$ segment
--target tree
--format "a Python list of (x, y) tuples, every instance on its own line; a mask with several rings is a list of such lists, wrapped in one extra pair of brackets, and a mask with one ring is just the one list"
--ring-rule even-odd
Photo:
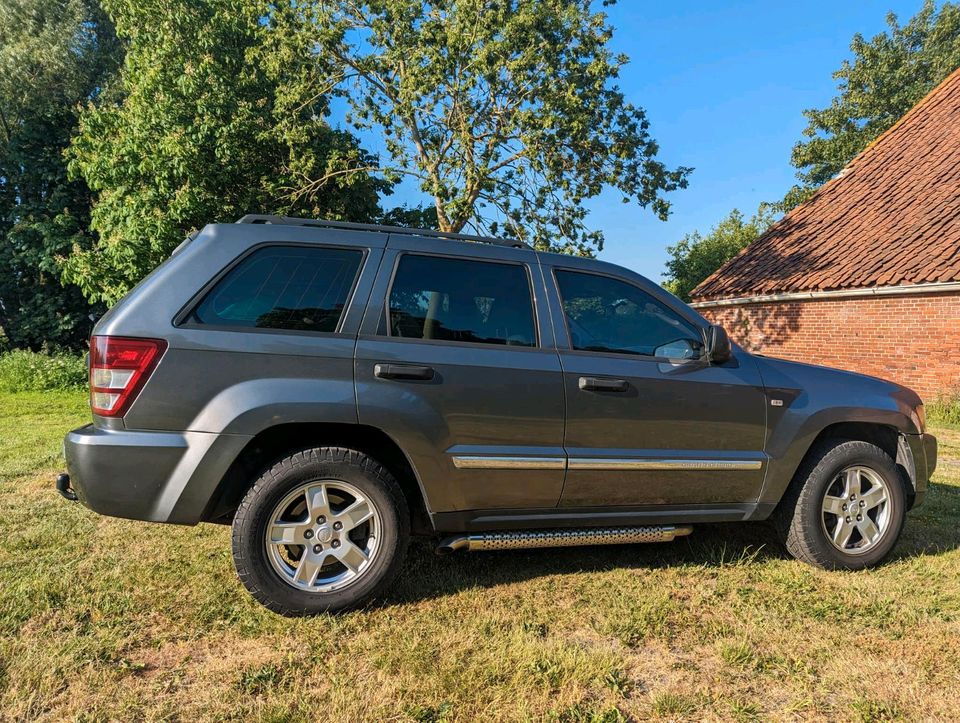
[(826, 108), (803, 111), (809, 122), (803, 133), (806, 139), (796, 143), (791, 158), (802, 184), (785, 199), (782, 210), (789, 210), (810, 195), (810, 190), (824, 183), (842, 170), (844, 166), (898, 120), (960, 64), (960, 6), (947, 2), (938, 9), (934, 0), (926, 0), (921, 10), (905, 25), (900, 25), (895, 14), (890, 13), (887, 18), (889, 30), (868, 40), (858, 33), (851, 42), (852, 61), (845, 60), (833, 76), (838, 82), (838, 94)]
[(96, 95), (102, 83), (114, 70), (119, 60), (119, 48), (111, 25), (92, 0), (0, 0), (0, 323), (7, 345), (37, 350), (44, 346), (81, 347), (91, 328), (91, 308), (76, 286), (63, 286), (58, 258), (74, 247), (87, 248), (92, 241), (87, 233), (90, 199), (85, 183), (68, 180), (63, 153), (77, 124), (77, 104)]
[(690, 301), (692, 290), (721, 266), (766, 231), (776, 218), (772, 209), (764, 203), (748, 221), (737, 208), (704, 236), (696, 231), (686, 235), (675, 245), (668, 247), (669, 259), (666, 266), (666, 279), (663, 286), (669, 291), (685, 301)]
[[(670, 209), (663, 192), (685, 187), (689, 168), (669, 169), (656, 158), (658, 151), (644, 111), (628, 102), (614, 82), (626, 59), (608, 49), (612, 31), (604, 14), (591, 12), (589, 0), (542, 0), (536, 3), (507, 0), (373, 0), (366, 2), (313, 1), (301, 3), (297, 28), (316, 37), (318, 65), (333, 59), (340, 65), (330, 84), (346, 97), (350, 110), (347, 120), (358, 129), (380, 133), (390, 158), (355, 169), (389, 178), (411, 177), (433, 201), (439, 229), (457, 232), (466, 227), (496, 233), (501, 229), (540, 247), (585, 254), (602, 247), (603, 235), (587, 228), (585, 202), (609, 186), (664, 219)], [(316, 177), (298, 193), (309, 196), (325, 186), (336, 171)]]
[[(82, 112), (80, 130), (69, 151), (71, 172), (85, 179), (96, 195), (91, 224), (100, 237), (93, 250), (76, 249), (65, 265), (67, 277), (81, 286), (89, 298), (112, 303), (165, 258), (187, 234), (211, 221), (233, 221), (246, 213), (274, 213), (366, 221), (379, 215), (378, 197), (390, 184), (361, 172), (342, 173), (344, 169), (370, 165), (373, 160), (350, 133), (330, 128), (326, 121), (328, 98), (322, 86), (328, 73), (312, 54), (308, 39), (301, 34), (291, 36), (277, 29), (290, 5), (257, 0), (103, 0), (128, 50), (118, 82)], [(324, 175), (329, 180), (311, 196), (294, 195), (301, 178)]]

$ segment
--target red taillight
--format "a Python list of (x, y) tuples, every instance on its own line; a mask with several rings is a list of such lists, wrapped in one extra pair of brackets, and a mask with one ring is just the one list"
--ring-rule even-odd
[(98, 415), (112, 417), (123, 416), (149, 377), (167, 346), (164, 340), (105, 336), (93, 336), (90, 341), (90, 397), (92, 411)]

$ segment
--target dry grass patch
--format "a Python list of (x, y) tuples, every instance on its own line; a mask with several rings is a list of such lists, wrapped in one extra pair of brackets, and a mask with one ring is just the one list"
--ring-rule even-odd
[[(60, 500), (51, 485), (62, 433), (84, 419), (82, 400), (75, 395), (8, 395), (0, 400), (8, 414), (0, 421), (0, 719), (291, 720), (322, 716), (343, 720), (499, 720), (616, 721), (656, 717), (679, 720), (823, 719), (864, 720), (957, 719), (960, 710), (960, 656), (960, 464), (960, 432), (940, 432), (944, 460), (926, 504), (912, 514), (893, 561), (878, 570), (853, 575), (818, 571), (783, 556), (762, 525), (711, 526), (671, 545), (491, 553), (439, 559), (427, 544), (415, 544), (400, 582), (384, 605), (343, 615), (291, 621), (266, 612), (246, 595), (234, 577), (225, 527), (182, 528), (106, 519)], [(29, 444), (15, 436), (29, 419)]]

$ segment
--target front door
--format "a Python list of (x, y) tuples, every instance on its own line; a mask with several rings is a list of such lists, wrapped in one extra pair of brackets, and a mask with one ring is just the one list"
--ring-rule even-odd
[(366, 315), (356, 349), (355, 374), (359, 422), (381, 429), (393, 438), (410, 458), (433, 512), (480, 509), (553, 507), (558, 504), (564, 479), (565, 461), (563, 449), (564, 405), (563, 380), (549, 317), (539, 264), (532, 250), (423, 238), (391, 237)]
[(705, 327), (689, 310), (642, 278), (612, 275), (602, 266), (597, 272), (567, 269), (560, 263), (543, 271), (559, 318), (557, 330), (567, 405), (565, 442), (569, 465), (560, 506), (673, 505), (755, 502), (764, 476), (765, 394), (753, 358), (735, 351), (731, 361), (715, 366), (705, 355)]

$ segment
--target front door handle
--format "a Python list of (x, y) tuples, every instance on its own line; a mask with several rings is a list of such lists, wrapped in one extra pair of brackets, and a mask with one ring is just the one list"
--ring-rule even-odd
[(588, 391), (623, 392), (627, 391), (629, 386), (627, 381), (619, 379), (600, 378), (588, 377), (580, 377), (578, 385), (581, 390)]
[(433, 379), (435, 373), (433, 368), (426, 366), (399, 364), (377, 363), (374, 368), (374, 373), (377, 378), (388, 379), (429, 380)]

